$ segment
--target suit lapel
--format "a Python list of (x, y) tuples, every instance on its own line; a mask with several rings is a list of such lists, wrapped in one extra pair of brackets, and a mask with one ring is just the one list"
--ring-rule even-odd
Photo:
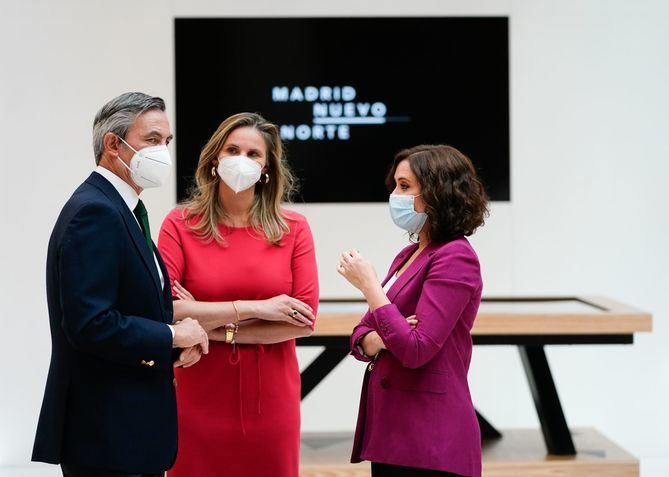
[(172, 304), (172, 298), (171, 285), (167, 269), (165, 264), (157, 248), (154, 243), (154, 252), (164, 279), (163, 296), (166, 304)]
[[(120, 212), (124, 220), (128, 232), (131, 237), (136, 249), (141, 257), (152, 278), (154, 285), (163, 303), (164, 301), (164, 293), (160, 285), (160, 280), (153, 256), (152, 252), (147, 246), (146, 239), (133, 213), (130, 211), (120, 195), (109, 181), (97, 173), (93, 172), (86, 181), (90, 184), (95, 186), (103, 192), (112, 202)], [(166, 281), (168, 280), (166, 275), (164, 275)]]
[(396, 272), (406, 261), (416, 249), (418, 245), (416, 244), (414, 245), (405, 247), (395, 258), (392, 263), (386, 276), (381, 283), (383, 287)]
[[(432, 242), (426, 246), (426, 247), (403, 272), (397, 279), (395, 283), (389, 288), (387, 295), (388, 298), (392, 303), (399, 293), (411, 280), (429, 261), (430, 256), (434, 253), (435, 247)], [(398, 269), (411, 255), (416, 249), (417, 247), (409, 250), (409, 252), (405, 258), (395, 269)]]

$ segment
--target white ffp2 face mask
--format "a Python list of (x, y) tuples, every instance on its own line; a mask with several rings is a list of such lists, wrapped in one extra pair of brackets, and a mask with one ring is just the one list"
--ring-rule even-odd
[(130, 171), (132, 180), (139, 187), (143, 189), (154, 188), (162, 186), (170, 171), (172, 163), (170, 154), (166, 145), (152, 146), (143, 148), (138, 151), (128, 144), (124, 139), (119, 137), (134, 153), (129, 166), (118, 156), (117, 157), (126, 168)]
[(228, 156), (219, 160), (217, 171), (222, 180), (236, 193), (243, 191), (248, 189), (258, 182), (261, 176), (261, 166), (257, 162), (242, 155), (236, 156)]

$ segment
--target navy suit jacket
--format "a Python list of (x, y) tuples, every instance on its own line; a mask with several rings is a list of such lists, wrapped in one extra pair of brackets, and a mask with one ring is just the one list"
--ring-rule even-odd
[(52, 353), (45, 393), (35, 439), (32, 460), (57, 464), (61, 463), (131, 473), (157, 473), (173, 466), (177, 448), (177, 416), (174, 385), (172, 335), (167, 324), (173, 320), (172, 302), (167, 271), (155, 246), (154, 250), (167, 285), (161, 288), (155, 262), (136, 219), (114, 187), (95, 171), (75, 192), (65, 205), (56, 223), (49, 243), (47, 261), (47, 294), (52, 342)]

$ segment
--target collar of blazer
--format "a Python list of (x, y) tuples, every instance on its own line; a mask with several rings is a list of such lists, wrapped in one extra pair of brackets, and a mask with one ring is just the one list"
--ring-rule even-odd
[[(118, 192), (111, 183), (98, 173), (93, 172), (85, 182), (99, 189), (111, 202), (119, 211), (124, 220), (128, 233), (131, 237), (137, 251), (153, 279), (154, 284), (162, 302), (164, 302), (165, 298), (160, 285), (160, 280), (152, 254), (155, 253), (148, 249), (146, 240), (136, 219), (133, 212), (128, 207)], [(168, 282), (167, 274), (164, 281)]]
[[(387, 293), (388, 299), (392, 302), (404, 287), (428, 262), (430, 258), (442, 244), (437, 244), (430, 242), (425, 248), (404, 271), (390, 288)], [(382, 286), (386, 283), (416, 250), (419, 244), (413, 244), (400, 252), (393, 262), (391, 266), (388, 274), (383, 281)]]

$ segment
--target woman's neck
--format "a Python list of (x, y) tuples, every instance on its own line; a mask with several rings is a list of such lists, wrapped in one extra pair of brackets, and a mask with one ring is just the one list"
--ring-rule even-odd
[(225, 221), (227, 225), (235, 227), (242, 227), (250, 225), (249, 218), (254, 199), (254, 187), (248, 189), (240, 192), (236, 193), (225, 184), (221, 182), (218, 195), (219, 202), (225, 211), (227, 218), (230, 222)]
[(418, 235), (419, 239), (418, 244), (418, 250), (423, 250), (429, 243), (428, 227), (427, 223), (426, 223), (421, 230)]

